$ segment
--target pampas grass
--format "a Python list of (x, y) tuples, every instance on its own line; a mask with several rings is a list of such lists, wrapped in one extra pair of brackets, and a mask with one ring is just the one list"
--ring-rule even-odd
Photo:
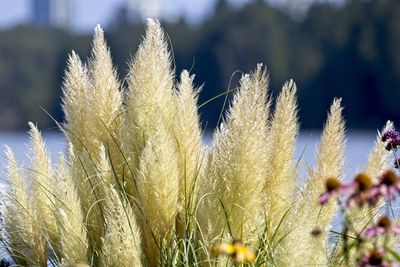
[(264, 208), (263, 189), (267, 172), (266, 168), (267, 162), (266, 153), (267, 145), (266, 141), (269, 103), (266, 95), (268, 82), (265, 70), (260, 64), (253, 74), (243, 76), (240, 82), (240, 86), (227, 113), (227, 117), (225, 121), (214, 135), (214, 145), (210, 153), (210, 157), (202, 183), (201, 195), (205, 196), (198, 213), (200, 225), (207, 240), (211, 241), (217, 237), (245, 238), (246, 242), (254, 244), (263, 230), (263, 212)]
[(35, 196), (32, 200), (34, 207), (33, 207), (35, 214), (35, 223), (39, 225), (40, 231), (44, 233), (47, 232), (49, 237), (54, 243), (58, 242), (56, 219), (55, 215), (56, 211), (55, 198), (55, 192), (54, 173), (51, 166), (50, 156), (48, 152), (39, 130), (33, 123), (29, 123), (30, 128), (31, 153), (29, 154), (32, 165), (29, 171), (28, 176), (32, 183), (33, 191)]
[(55, 192), (57, 211), (56, 215), (57, 219), (60, 251), (62, 251), (61, 259), (62, 265), (71, 266), (78, 263), (88, 263), (88, 251), (89, 247), (86, 228), (84, 224), (84, 216), (83, 216), (81, 204), (77, 189), (73, 179), (69, 162), (65, 159), (63, 155), (59, 155), (58, 165), (56, 169), (56, 173), (55, 180), (57, 184)]
[[(174, 136), (176, 140), (178, 159), (178, 165), (180, 174), (179, 183), (179, 198), (182, 206), (179, 212), (179, 221), (177, 225), (179, 228), (193, 228), (193, 219), (195, 207), (199, 194), (199, 185), (203, 176), (205, 158), (202, 154), (202, 130), (200, 124), (200, 120), (197, 107), (198, 95), (201, 88), (194, 88), (193, 82), (194, 80), (194, 75), (190, 76), (189, 72), (185, 70), (181, 72), (180, 81), (177, 87), (176, 104), (176, 108), (180, 113), (174, 126)], [(183, 231), (181, 229), (177, 229), (178, 233)]]
[[(124, 142), (125, 149), (129, 165), (134, 172), (138, 170), (141, 153), (146, 145), (147, 139), (156, 133), (159, 127), (163, 127), (173, 139), (173, 121), (176, 114), (174, 94), (174, 77), (171, 58), (168, 48), (165, 35), (158, 21), (149, 19), (148, 21), (146, 34), (143, 41), (135, 55), (127, 78), (128, 88), (126, 106), (126, 124), (125, 131), (130, 134), (125, 135)], [(133, 183), (128, 183), (128, 192), (134, 193)], [(135, 178), (131, 177), (130, 181)]]
[(297, 185), (296, 176), (296, 171), (294, 157), (295, 144), (299, 128), (297, 116), (296, 89), (296, 84), (291, 80), (285, 83), (276, 101), (276, 107), (273, 114), (270, 127), (268, 133), (266, 148), (269, 149), (265, 152), (268, 157), (268, 162), (265, 167), (267, 173), (265, 183), (266, 205), (266, 215), (268, 235), (272, 236), (283, 217), (292, 205), (294, 193)]
[[(32, 232), (33, 230), (33, 216), (30, 204), (30, 197), (25, 186), (24, 177), (22, 173), (22, 169), (18, 166), (13, 153), (9, 147), (6, 147), (6, 155), (8, 159), (8, 165), (6, 168), (6, 175), (10, 183), (8, 191), (9, 202), (5, 210), (4, 226), (9, 240), (8, 249), (17, 264), (25, 265), (30, 261), (35, 261), (39, 262), (42, 255), (38, 255), (38, 249), (35, 248), (36, 242)], [(30, 246), (26, 246), (26, 244), (30, 244)], [(47, 260), (46, 258), (41, 261)]]
[(175, 230), (175, 221), (179, 208), (179, 175), (177, 155), (173, 141), (168, 133), (166, 128), (160, 127), (153, 137), (148, 139), (142, 154), (137, 181), (138, 208), (141, 210), (138, 213), (140, 218), (145, 246), (144, 250), (148, 259), (152, 264), (150, 265), (155, 265), (154, 260), (158, 258), (159, 254), (159, 248), (166, 244), (170, 244), (172, 240), (172, 236)]
[(102, 266), (127, 266), (138, 267), (142, 266), (141, 261), (142, 253), (139, 228), (132, 210), (126, 198), (122, 194), (121, 197), (113, 187), (109, 187), (105, 201), (104, 217), (106, 226), (104, 236), (102, 240), (102, 248), (100, 253)]
[[(331, 202), (328, 206), (321, 207), (317, 202), (318, 197), (324, 190), (324, 183), (326, 178), (333, 177), (339, 179), (343, 178), (344, 166), (345, 128), (342, 112), (341, 99), (335, 99), (332, 103), (324, 129), (322, 134), (318, 151), (316, 157), (316, 166), (309, 170), (309, 176), (302, 191), (298, 193), (298, 198), (292, 209), (291, 220), (286, 224), (288, 228), (284, 230), (288, 234), (283, 243), (283, 248), (280, 266), (292, 266), (295, 262), (303, 266), (327, 266), (328, 262), (328, 253), (329, 247), (327, 237), (328, 237), (333, 217), (336, 211), (336, 204)], [(300, 250), (292, 245), (297, 240), (302, 240), (302, 245)], [(312, 236), (310, 233), (316, 228), (323, 233), (318, 236)]]
[(88, 133), (90, 129), (89, 123), (90, 109), (88, 104), (90, 100), (89, 89), (89, 80), (87, 67), (82, 63), (78, 55), (72, 50), (67, 62), (67, 69), (65, 75), (63, 86), (63, 91), (62, 106), (64, 113), (66, 122), (64, 127), (67, 133), (68, 138), (72, 143), (77, 151), (89, 150), (86, 148), (91, 139)]
[[(36, 125), (30, 123), (31, 152), (29, 168), (19, 166), (11, 150), (6, 148), (8, 163), (5, 173), (10, 185), (4, 193), (3, 248), (16, 264), (24, 266), (285, 266), (326, 266), (343, 261), (343, 255), (331, 249), (328, 239), (336, 207), (334, 201), (323, 207), (317, 204), (318, 196), (325, 191), (324, 182), (328, 177), (343, 178), (345, 130), (340, 99), (335, 99), (330, 109), (316, 157), (316, 165), (309, 170), (305, 185), (301, 184), (297, 176), (302, 161), (295, 163), (294, 154), (299, 127), (295, 84), (291, 79), (283, 85), (270, 116), (270, 104), (273, 100), (268, 94), (268, 75), (265, 67), (260, 63), (252, 73), (243, 75), (222, 121), (215, 132), (212, 146), (206, 147), (203, 143), (203, 134), (198, 111), (198, 96), (200, 89), (194, 84), (194, 76), (183, 70), (177, 83), (166, 36), (158, 21), (149, 19), (142, 43), (129, 65), (126, 89), (120, 83), (102, 30), (99, 26), (95, 29), (91, 55), (85, 64), (74, 51), (70, 55), (63, 85), (62, 104), (66, 121), (59, 126), (68, 139), (65, 155), (61, 154), (57, 166), (52, 165), (44, 142)], [(378, 139), (364, 170), (368, 175), (375, 176), (387, 168), (388, 154), (383, 144)], [(313, 237), (310, 232), (317, 228), (320, 234)], [(370, 215), (359, 210), (358, 216)], [(393, 125), (388, 123), (385, 129), (391, 129)]]

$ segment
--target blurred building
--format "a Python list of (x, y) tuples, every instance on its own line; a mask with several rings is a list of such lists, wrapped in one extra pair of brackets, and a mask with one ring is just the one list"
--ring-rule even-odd
[(70, 28), (71, 24), (72, 4), (72, 0), (31, 0), (31, 12), (32, 16), (31, 18), (33, 23), (40, 26), (54, 26), (62, 28)]

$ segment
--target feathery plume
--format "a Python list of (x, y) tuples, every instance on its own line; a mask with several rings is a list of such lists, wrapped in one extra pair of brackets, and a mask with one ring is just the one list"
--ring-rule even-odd
[[(287, 224), (285, 230), (291, 233), (285, 238), (284, 244), (284, 250), (279, 258), (282, 262), (282, 266), (326, 265), (327, 261), (328, 242), (327, 238), (336, 209), (336, 205), (333, 201), (322, 207), (317, 202), (318, 197), (324, 190), (324, 180), (330, 177), (334, 177), (340, 180), (343, 176), (344, 168), (345, 126), (342, 113), (341, 99), (335, 99), (331, 105), (327, 120), (322, 134), (316, 160), (316, 167), (309, 172), (309, 178), (302, 193), (299, 195), (300, 199), (296, 203), (294, 207), (293, 221)], [(314, 237), (311, 233), (316, 227), (321, 231), (320, 235)], [(301, 240), (301, 249), (297, 245), (299, 240)]]
[(5, 152), (9, 161), (6, 171), (6, 175), (10, 181), (9, 197), (10, 203), (6, 208), (5, 221), (5, 227), (10, 241), (11, 255), (16, 262), (16, 263), (24, 265), (47, 266), (48, 254), (48, 238), (42, 227), (43, 223), (38, 217), (38, 213), (34, 205), (31, 200), (35, 200), (25, 190), (24, 179), (21, 168), (17, 164), (14, 155), (8, 147)]
[(102, 187), (101, 189), (99, 188), (97, 189), (101, 192), (100, 198), (106, 197), (106, 193), (110, 185), (114, 186), (115, 188), (119, 188), (123, 185), (118, 183), (120, 182), (118, 181), (117, 181), (111, 167), (110, 162), (110, 158), (107, 154), (105, 146), (102, 143), (99, 148), (99, 154), (98, 158), (99, 158), (96, 168), (97, 177), (100, 178), (98, 182)]
[[(98, 148), (100, 143), (109, 144), (116, 158), (120, 154), (116, 146), (115, 141), (119, 139), (120, 135), (119, 131), (123, 119), (122, 95), (119, 90), (120, 86), (115, 69), (112, 64), (111, 55), (104, 38), (104, 34), (100, 26), (96, 26), (92, 47), (92, 54), (90, 59), (88, 68), (82, 63), (74, 51), (70, 55), (63, 85), (63, 109), (65, 113), (67, 122), (65, 126), (67, 130), (67, 134), (78, 152), (86, 150), (92, 159), (97, 159), (98, 153)], [(122, 164), (120, 158), (118, 164)]]
[(58, 231), (55, 216), (56, 210), (54, 194), (55, 194), (55, 187), (54, 174), (51, 165), (50, 157), (40, 132), (36, 126), (33, 123), (29, 122), (30, 129), (29, 133), (31, 144), (31, 151), (30, 158), (32, 166), (32, 170), (30, 172), (30, 177), (32, 180), (32, 184), (34, 192), (34, 199), (37, 219), (40, 221), (36, 222), (43, 227), (43, 232), (48, 232), (50, 238), (54, 243), (58, 243)]
[(78, 194), (75, 183), (74, 183), (70, 167), (61, 153), (59, 156), (58, 165), (56, 172), (56, 182), (57, 180), (56, 195), (57, 199), (56, 205), (58, 209), (57, 218), (57, 222), (59, 231), (61, 255), (63, 264), (68, 266), (72, 266), (77, 263), (82, 262), (80, 263), (88, 262), (87, 257), (88, 248), (87, 231), (84, 222), (84, 217), (81, 208), (80, 200)]
[[(97, 94), (91, 84), (94, 75), (89, 73), (87, 67), (82, 63), (77, 54), (73, 51), (68, 60), (68, 65), (63, 85), (63, 108), (66, 119), (65, 127), (68, 138), (71, 142), (69, 145), (69, 159), (71, 163), (71, 168), (72, 176), (77, 187), (78, 196), (80, 197), (83, 215), (87, 219), (91, 247), (90, 251), (94, 250), (98, 245), (100, 241), (101, 231), (96, 225), (100, 212), (94, 192), (96, 181), (95, 167), (96, 163), (93, 159), (97, 158), (99, 145), (98, 132), (93, 131), (92, 126), (93, 122), (92, 97)], [(93, 59), (92, 66), (99, 62)], [(96, 38), (98, 44), (100, 42), (99, 38)], [(104, 94), (102, 98), (107, 98)], [(104, 131), (104, 126), (100, 127)], [(95, 208), (91, 207), (95, 204)]]
[(151, 266), (156, 265), (157, 256), (160, 252), (159, 247), (165, 243), (170, 243), (178, 210), (179, 186), (179, 176), (178, 161), (173, 140), (170, 136), (165, 128), (160, 125), (158, 131), (152, 136), (147, 141), (141, 157), (139, 173), (137, 179), (138, 196), (139, 202), (138, 207), (139, 209), (138, 214), (144, 239), (144, 251)]
[(90, 103), (88, 70), (82, 63), (78, 55), (73, 50), (69, 57), (67, 63), (67, 68), (63, 84), (63, 88), (62, 107), (65, 115), (66, 123), (65, 122), (66, 133), (77, 151), (85, 150), (85, 145), (90, 143), (92, 137), (88, 134), (90, 131), (89, 118), (90, 114), (88, 102)]
[(264, 214), (262, 192), (265, 181), (267, 160), (266, 153), (267, 125), (268, 119), (269, 101), (267, 102), (267, 90), (268, 78), (260, 63), (255, 72), (250, 75), (245, 75), (241, 78), (239, 91), (235, 95), (227, 115), (226, 123), (222, 124), (214, 136), (215, 142), (210, 157), (209, 164), (201, 184), (203, 198), (198, 215), (201, 226), (207, 241), (220, 237), (225, 229), (232, 238), (242, 238), (247, 244), (256, 241), (263, 229), (262, 225)]
[[(90, 129), (89, 136), (93, 137), (93, 147), (88, 147), (89, 153), (96, 159), (98, 155), (98, 149), (101, 143), (109, 147), (114, 159), (120, 158), (120, 153), (117, 146), (121, 144), (116, 144), (115, 141), (120, 139), (120, 127), (123, 122), (123, 115), (122, 96), (119, 90), (120, 86), (117, 76), (115, 68), (113, 67), (111, 55), (104, 38), (104, 33), (99, 24), (95, 29), (92, 47), (92, 55), (89, 61), (89, 71), (90, 87), (89, 94), (90, 120), (89, 118)], [(114, 163), (118, 167), (122, 162), (121, 158)]]
[(13, 152), (10, 147), (6, 146), (5, 154), (8, 160), (8, 164), (6, 167), (6, 175), (10, 183), (8, 194), (10, 198), (11, 203), (10, 204), (15, 208), (11, 209), (12, 213), (16, 213), (11, 217), (15, 220), (22, 223), (27, 222), (27, 217), (29, 217), (29, 212), (31, 207), (29, 207), (29, 199), (30, 197), (26, 190), (24, 178), (21, 170), (17, 163)]
[(24, 178), (20, 168), (17, 164), (12, 150), (7, 145), (5, 152), (8, 160), (8, 164), (6, 167), (5, 173), (10, 183), (8, 190), (7, 201), (9, 202), (5, 211), (5, 228), (10, 239), (9, 244), (11, 252), (11, 255), (17, 264), (25, 265), (28, 264), (29, 257), (33, 256), (30, 248), (31, 244), (30, 240), (32, 240), (32, 218), (30, 202), (30, 198), (26, 190), (25, 185)]
[(296, 84), (291, 80), (285, 83), (276, 101), (276, 105), (274, 113), (272, 117), (270, 129), (268, 133), (268, 163), (266, 166), (267, 171), (265, 188), (266, 200), (266, 212), (268, 228), (268, 235), (272, 235), (276, 230), (280, 222), (292, 205), (293, 201), (293, 195), (297, 186), (296, 175), (296, 171), (293, 160), (295, 148), (295, 144), (299, 129), (297, 114), (296, 91)]
[(104, 207), (105, 227), (105, 232), (102, 239), (101, 258), (101, 262), (102, 266), (127, 266), (138, 267), (142, 266), (141, 261), (141, 249), (140, 232), (134, 215), (131, 207), (127, 199), (120, 197), (116, 190), (110, 187), (107, 194)]
[(181, 223), (185, 225), (186, 223), (185, 215), (190, 217), (194, 210), (194, 209), (198, 195), (199, 181), (201, 178), (201, 164), (202, 134), (197, 106), (198, 95), (200, 88), (194, 89), (193, 86), (194, 75), (190, 76), (188, 71), (184, 70), (181, 74), (176, 101), (177, 111), (178, 109), (181, 115), (176, 118), (176, 122), (174, 125), (174, 135), (176, 139), (178, 150), (178, 161), (180, 173), (180, 202), (183, 209), (180, 214)]
[[(175, 113), (175, 105), (173, 88), (174, 76), (171, 62), (171, 58), (164, 33), (158, 21), (150, 19), (147, 22), (147, 28), (145, 37), (138, 50), (131, 65), (127, 80), (129, 89), (128, 94), (127, 105), (126, 131), (124, 146), (126, 154), (129, 155), (128, 160), (130, 167), (133, 171), (137, 170), (139, 165), (139, 157), (146, 144), (146, 140), (157, 132), (159, 125), (163, 124), (167, 131), (172, 133), (173, 129), (173, 121)], [(134, 193), (133, 177), (129, 177), (128, 192)]]
[(102, 235), (102, 224), (98, 222), (103, 220), (101, 206), (101, 196), (99, 196), (99, 192), (102, 188), (102, 184), (100, 184), (98, 176), (96, 172), (96, 165), (90, 158), (86, 150), (79, 152), (75, 150), (75, 149), (71, 142), (69, 145), (68, 154), (73, 182), (76, 186), (77, 193), (81, 203), (82, 211), (88, 234), (89, 248), (89, 254), (88, 258), (92, 258), (91, 253), (95, 253), (95, 250), (100, 247), (100, 239)]

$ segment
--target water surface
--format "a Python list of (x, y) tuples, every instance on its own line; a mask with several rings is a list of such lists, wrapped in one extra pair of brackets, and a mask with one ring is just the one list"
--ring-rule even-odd
[[(373, 146), (376, 136), (376, 132), (372, 131), (355, 131), (347, 133), (346, 159), (345, 163), (346, 169), (346, 179), (350, 179), (357, 171), (362, 170), (362, 168), (367, 161), (368, 155)], [(298, 139), (295, 156), (296, 160), (301, 159), (301, 170), (299, 176), (300, 178), (304, 179), (306, 175), (306, 168), (314, 166), (314, 160), (318, 145), (320, 136), (320, 131), (306, 131), (301, 133)], [(0, 146), (1, 150), (0, 155), (1, 168), (7, 161), (3, 152), (5, 145), (7, 145), (12, 148), (18, 161), (26, 166), (29, 165), (28, 155), (29, 153), (29, 138), (26, 133), (16, 132), (0, 132)], [(52, 162), (56, 162), (57, 157), (57, 153), (65, 151), (66, 145), (66, 139), (62, 134), (55, 132), (45, 132), (43, 135), (47, 147), (51, 155)], [(205, 143), (211, 146), (211, 133), (205, 136)]]

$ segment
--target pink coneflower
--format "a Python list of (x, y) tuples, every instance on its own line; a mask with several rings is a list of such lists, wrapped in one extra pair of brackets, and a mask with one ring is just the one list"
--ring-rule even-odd
[(368, 201), (371, 203), (377, 203), (377, 202), (381, 196), (385, 198), (387, 202), (388, 201), (392, 200), (396, 195), (396, 194), (400, 193), (400, 180), (396, 174), (391, 170), (389, 170), (379, 177), (380, 182), (379, 183), (379, 184), (372, 186), (368, 193)]
[(354, 180), (354, 181), (348, 186), (354, 189), (354, 191), (350, 196), (347, 201), (347, 206), (352, 206), (356, 205), (360, 207), (362, 207), (366, 202), (370, 205), (374, 205), (376, 202), (372, 201), (375, 200), (371, 198), (371, 194), (369, 190), (371, 189), (373, 184), (372, 180), (369, 176), (364, 173), (361, 173), (357, 174)]
[(347, 185), (343, 185), (337, 178), (333, 177), (329, 177), (328, 179), (327, 177), (325, 184), (326, 190), (324, 193), (320, 195), (319, 199), (319, 203), (322, 205), (328, 204), (327, 203), (331, 197), (338, 196), (342, 196), (347, 193), (351, 190), (351, 186)]
[(374, 250), (371, 251), (363, 254), (361, 257), (359, 265), (361, 267), (370, 267), (374, 266), (383, 267), (388, 267), (390, 266), (388, 262), (384, 259), (384, 255), (383, 251), (374, 249)]
[(400, 180), (396, 174), (391, 170), (387, 170), (380, 178), (380, 182), (378, 186), (377, 186), (379, 190), (379, 193), (383, 196), (388, 200), (390, 200), (394, 198), (396, 194), (396, 193), (400, 193)]
[(364, 236), (367, 237), (375, 237), (383, 234), (390, 233), (396, 234), (400, 234), (400, 228), (396, 226), (393, 225), (390, 219), (386, 216), (381, 216), (383, 217), (380, 217), (375, 226), (369, 228), (365, 231)]

